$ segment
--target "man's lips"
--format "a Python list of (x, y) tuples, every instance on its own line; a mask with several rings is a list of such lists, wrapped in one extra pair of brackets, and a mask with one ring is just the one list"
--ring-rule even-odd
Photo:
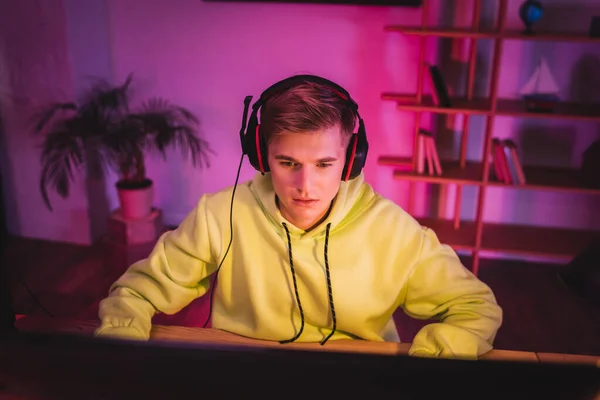
[(314, 199), (293, 199), (294, 203), (295, 203), (302, 206), (309, 206), (314, 204), (318, 202), (318, 200)]

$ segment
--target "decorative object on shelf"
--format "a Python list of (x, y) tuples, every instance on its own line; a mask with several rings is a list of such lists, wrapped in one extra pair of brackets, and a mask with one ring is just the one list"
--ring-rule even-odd
[(582, 157), (581, 174), (581, 178), (583, 186), (593, 188), (600, 189), (600, 140), (597, 140), (590, 145), (583, 153)]
[(525, 0), (521, 5), (519, 9), (519, 16), (521, 20), (525, 26), (525, 34), (534, 34), (533, 25), (542, 17), (543, 13), (543, 7), (540, 1), (534, 0)]
[(542, 57), (534, 72), (519, 93), (524, 97), (526, 110), (536, 112), (553, 112), (556, 104), (561, 100), (558, 95), (559, 89), (557, 84), (551, 72), (545, 59)]
[(156, 151), (165, 158), (167, 147), (179, 147), (184, 157), (190, 156), (193, 165), (208, 165), (207, 156), (212, 152), (207, 141), (198, 136), (198, 118), (188, 110), (159, 97), (150, 99), (134, 109), (130, 105), (132, 76), (130, 74), (123, 84), (115, 86), (103, 81), (98, 81), (87, 90), (79, 103), (53, 103), (36, 118), (36, 132), (44, 135), (41, 158), (42, 168), (40, 183), (41, 194), (48, 209), (52, 211), (47, 191), (50, 186), (63, 198), (67, 198), (74, 170), (81, 169), (93, 159), (99, 159), (102, 167), (108, 166), (118, 173), (120, 178), (116, 184), (119, 197), (121, 216), (126, 219), (144, 218), (152, 213), (153, 193), (153, 181), (146, 176), (145, 152)]

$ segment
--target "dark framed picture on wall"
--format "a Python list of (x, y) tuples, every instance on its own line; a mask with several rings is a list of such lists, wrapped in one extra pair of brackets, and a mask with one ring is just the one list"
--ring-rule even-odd
[(355, 5), (385, 6), (415, 7), (418, 7), (422, 5), (422, 0), (202, 0), (206, 2), (226, 2), (230, 3), (234, 2), (245, 3), (298, 3), (321, 4)]

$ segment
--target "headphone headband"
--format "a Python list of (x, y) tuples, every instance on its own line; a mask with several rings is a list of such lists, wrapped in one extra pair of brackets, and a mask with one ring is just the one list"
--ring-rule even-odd
[(341, 98), (346, 101), (352, 110), (357, 114), (358, 112), (358, 104), (353, 100), (348, 92), (344, 88), (332, 81), (325, 78), (314, 75), (294, 75), (275, 83), (263, 91), (260, 97), (253, 106), (253, 110), (257, 110), (264, 105), (265, 101), (270, 97), (279, 92), (282, 92), (303, 83), (313, 83), (322, 85), (328, 87), (333, 91)]
[(249, 161), (254, 168), (262, 173), (270, 171), (268, 163), (268, 147), (261, 131), (258, 119), (258, 111), (270, 97), (277, 93), (282, 92), (305, 82), (316, 83), (327, 87), (340, 97), (346, 101), (358, 120), (358, 131), (353, 134), (347, 149), (346, 160), (342, 176), (344, 181), (354, 178), (360, 174), (365, 163), (368, 150), (368, 143), (364, 123), (358, 112), (358, 105), (346, 90), (339, 85), (325, 78), (314, 75), (295, 75), (275, 83), (266, 89), (252, 106), (252, 110), (246, 130), (247, 113), (252, 96), (247, 96), (244, 101), (245, 105), (243, 114), (242, 127), (240, 131), (240, 136), (243, 153), (248, 155)]

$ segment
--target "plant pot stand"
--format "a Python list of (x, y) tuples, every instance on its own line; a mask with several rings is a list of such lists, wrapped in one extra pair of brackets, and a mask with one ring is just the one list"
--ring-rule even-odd
[(157, 240), (162, 234), (168, 230), (164, 224), (161, 210), (153, 208), (151, 213), (147, 217), (135, 219), (126, 219), (121, 216), (120, 209), (115, 210), (109, 217), (108, 222), (108, 233), (104, 238), (103, 243), (106, 250), (105, 259), (108, 266), (120, 273), (124, 272), (131, 264), (148, 256), (152, 250)]
[(155, 242), (156, 240), (164, 230), (164, 224), (161, 210), (156, 208), (152, 208), (150, 214), (144, 217), (133, 219), (127, 219), (123, 217), (119, 209), (114, 210), (109, 217), (108, 222), (108, 234), (112, 240), (127, 245), (131, 245), (142, 244), (150, 242)]

